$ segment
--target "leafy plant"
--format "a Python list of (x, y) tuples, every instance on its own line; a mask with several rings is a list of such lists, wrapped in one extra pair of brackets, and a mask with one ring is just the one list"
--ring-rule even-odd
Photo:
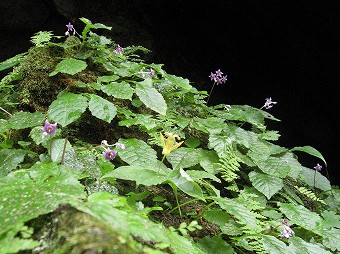
[[(207, 105), (211, 92), (199, 91), (187, 79), (167, 73), (161, 64), (145, 63), (137, 53), (148, 53), (143, 46), (122, 47), (111, 39), (95, 33), (96, 29), (111, 29), (110, 27), (81, 18), (85, 26), (79, 35), (71, 23), (67, 24), (66, 39), (48, 32), (38, 32), (32, 37), (33, 47), (27, 52), (0, 63), (0, 70), (14, 69), (0, 81), (1, 108), (0, 131), (0, 253), (15, 253), (27, 250), (45, 253), (80, 253), (96, 250), (107, 254), (114, 249), (121, 253), (305, 253), (335, 253), (340, 251), (340, 192), (322, 173), (320, 163), (313, 169), (302, 166), (298, 159), (298, 152), (304, 152), (321, 160), (327, 170), (326, 160), (314, 147), (306, 146), (289, 149), (275, 144), (280, 136), (278, 131), (267, 129), (267, 121), (280, 121), (267, 111), (277, 103), (268, 97), (260, 109), (245, 105)], [(227, 77), (219, 70), (210, 76), (215, 85), (225, 83)]]

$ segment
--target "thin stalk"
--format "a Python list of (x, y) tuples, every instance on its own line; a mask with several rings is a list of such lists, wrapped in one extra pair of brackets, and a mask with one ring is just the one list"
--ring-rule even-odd
[(217, 82), (214, 82), (212, 87), (209, 93), (209, 94), (206, 104), (208, 105), (209, 100), (212, 93), (214, 87), (216, 83)]
[(171, 213), (175, 210), (179, 208), (180, 208), (180, 207), (195, 201), (200, 200), (197, 198), (190, 200), (181, 204), (180, 205), (175, 207), (168, 212)]
[(63, 148), (62, 157), (61, 164), (65, 163), (64, 162), (65, 153), (67, 141), (67, 138), (65, 138), (64, 147)]
[(12, 114), (8, 112), (8, 111), (1, 107), (0, 106), (0, 110), (4, 111), (6, 113), (10, 116), (12, 116)]
[(52, 161), (52, 135), (48, 135), (50, 136), (50, 158)]

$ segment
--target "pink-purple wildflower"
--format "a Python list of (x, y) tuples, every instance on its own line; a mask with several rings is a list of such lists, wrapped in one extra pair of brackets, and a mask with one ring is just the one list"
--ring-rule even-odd
[(74, 33), (72, 34), (75, 35), (76, 31), (71, 23), (70, 22), (65, 26), (67, 27), (67, 31), (65, 33), (66, 36), (70, 36), (70, 32)]
[(265, 107), (264, 108), (268, 109), (272, 108), (274, 104), (277, 104), (277, 102), (272, 101), (272, 100), (271, 96), (270, 98), (266, 98), (266, 101), (263, 107), (261, 108)]
[(116, 150), (112, 150), (109, 148), (107, 148), (106, 151), (103, 152), (104, 158), (107, 160), (112, 160), (116, 157), (117, 153), (117, 151)]
[(295, 235), (295, 233), (290, 227), (288, 224), (288, 220), (287, 219), (283, 219), (281, 224), (282, 228), (282, 230), (280, 236), (283, 238), (289, 239), (291, 236)]
[(116, 49), (114, 51), (115, 54), (122, 54), (124, 49), (123, 47), (122, 47), (118, 44)]
[(214, 81), (218, 86), (218, 84), (222, 84), (226, 82), (227, 80), (227, 75), (223, 76), (223, 72), (219, 69), (213, 73), (211, 72), (210, 76), (209, 76), (213, 82)]
[(317, 164), (314, 168), (316, 171), (320, 172), (322, 170), (322, 166), (318, 163)]
[(48, 122), (50, 121), (46, 120), (44, 125), (42, 129), (43, 131), (43, 136), (52, 135), (56, 133), (57, 127), (57, 123), (53, 124), (52, 124)]

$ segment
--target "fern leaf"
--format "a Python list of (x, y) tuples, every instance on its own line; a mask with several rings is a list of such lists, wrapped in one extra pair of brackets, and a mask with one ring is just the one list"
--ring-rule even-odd
[(302, 187), (294, 186), (300, 193), (304, 195), (308, 198), (314, 201), (321, 202), (319, 203), (325, 204), (325, 202), (321, 199), (317, 197), (315, 193), (305, 187)]
[(40, 31), (36, 33), (35, 34), (35, 35), (31, 37), (31, 41), (35, 46), (40, 47), (44, 46), (45, 45), (52, 39), (53, 35), (54, 34), (50, 31)]

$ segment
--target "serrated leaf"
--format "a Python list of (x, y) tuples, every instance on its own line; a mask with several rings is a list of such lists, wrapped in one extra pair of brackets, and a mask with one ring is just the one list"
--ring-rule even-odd
[(123, 99), (127, 99), (132, 100), (132, 97), (134, 92), (133, 88), (131, 88), (130, 84), (126, 82), (114, 82), (107, 85), (103, 85), (101, 88), (101, 89), (103, 92), (116, 98)]
[(228, 199), (220, 197), (213, 197), (212, 199), (216, 201), (219, 206), (224, 210), (228, 212), (230, 215), (234, 216), (238, 219), (240, 223), (244, 224), (249, 228), (251, 228), (255, 230), (259, 229), (259, 226), (257, 224), (257, 220), (255, 216), (251, 211), (241, 204), (232, 199)]
[(300, 238), (296, 236), (289, 239), (291, 251), (290, 253), (299, 254), (332, 254), (332, 253), (326, 250), (319, 245), (315, 243), (311, 243), (307, 242)]
[(298, 205), (288, 204), (282, 203), (278, 203), (280, 207), (280, 211), (286, 215), (286, 216), (289, 220), (291, 224), (295, 224), (300, 226), (306, 229), (314, 232), (318, 234), (322, 234), (320, 232), (322, 225), (322, 218), (316, 213), (310, 211), (306, 208), (304, 206)]
[(132, 138), (133, 139), (120, 139), (119, 142), (125, 145), (125, 150), (123, 150), (119, 151), (119, 156), (122, 160), (130, 165), (144, 166), (145, 165), (150, 166), (148, 165), (153, 165), (157, 164), (157, 154), (155, 150), (153, 149), (147, 144), (144, 141)]
[(189, 84), (189, 80), (187, 79), (183, 79), (182, 77), (174, 76), (176, 75), (166, 74), (164, 73), (163, 75), (165, 79), (169, 81), (172, 85), (179, 87), (180, 87), (186, 90), (190, 90), (194, 88)]
[(32, 168), (16, 171), (3, 178), (0, 183), (0, 198), (1, 202), (0, 209), (0, 218), (1, 224), (0, 231), (0, 235), (10, 229), (14, 224), (28, 221), (39, 216), (53, 211), (61, 204), (66, 204), (71, 200), (79, 198), (85, 198), (84, 186), (80, 184), (74, 176), (74, 172), (70, 169), (53, 163), (43, 164), (45, 163), (36, 163)]
[(253, 171), (249, 173), (249, 178), (255, 188), (262, 193), (269, 199), (280, 190), (281, 190), (284, 185), (283, 180), (277, 177), (263, 173), (260, 173)]
[(17, 149), (0, 149), (0, 176), (4, 176), (5, 175), (9, 172), (14, 169), (22, 162), (23, 162), (25, 156), (27, 152), (25, 150)]
[(110, 75), (108, 76), (99, 76), (97, 80), (98, 80), (99, 83), (112, 82), (120, 78), (119, 77), (118, 75)]
[(143, 81), (136, 84), (136, 89), (135, 91), (140, 100), (145, 104), (145, 106), (151, 109), (160, 114), (165, 115), (167, 110), (167, 105), (161, 93), (158, 92), (154, 87), (150, 87), (150, 84), (152, 84), (152, 80), (148, 78)]
[(268, 252), (267, 253), (274, 254), (291, 253), (286, 251), (288, 248), (285, 243), (279, 240), (273, 236), (267, 235), (262, 235), (264, 249)]
[(227, 243), (222, 239), (221, 235), (217, 235), (212, 237), (206, 236), (198, 241), (197, 246), (206, 254), (233, 254), (234, 252), (233, 248)]
[(89, 107), (90, 112), (91, 110), (92, 115), (96, 117), (109, 123), (112, 121), (112, 120), (116, 115), (117, 110), (114, 104), (99, 96), (94, 94), (90, 94)]
[[(329, 180), (319, 172), (311, 169), (310, 168), (302, 167), (302, 169), (300, 177), (301, 180), (310, 186), (314, 187), (314, 183), (315, 185), (315, 187), (324, 191), (331, 190), (331, 185)], [(315, 183), (314, 180), (314, 175), (315, 177)]]
[(32, 113), (26, 112), (21, 112), (23, 111), (16, 113), (8, 120), (8, 125), (10, 128), (17, 129), (23, 129), (27, 128), (34, 127), (41, 124), (45, 119), (46, 118), (45, 115), (39, 112)]
[(88, 105), (87, 100), (85, 97), (79, 94), (63, 93), (56, 99), (58, 100), (53, 101), (49, 108), (48, 112), (49, 118), (55, 122), (63, 126), (64, 127), (78, 119), (86, 109)]
[(70, 58), (66, 58), (57, 64), (55, 70), (50, 73), (49, 76), (53, 76), (59, 73), (65, 73), (71, 75), (77, 74), (78, 73), (82, 71), (87, 67), (87, 63), (84, 61), (76, 59)]
[(307, 153), (322, 160), (325, 164), (327, 166), (326, 160), (324, 158), (320, 152), (314, 148), (310, 146), (305, 146), (301, 147), (295, 147), (289, 150), (292, 151), (299, 151)]
[(335, 228), (331, 228), (331, 229), (324, 230), (323, 235), (323, 240), (322, 242), (324, 245), (325, 246), (333, 251), (337, 251), (336, 250), (340, 251), (340, 229)]
[(195, 165), (200, 163), (201, 154), (199, 150), (198, 149), (181, 147), (171, 152), (169, 156), (167, 156), (167, 160), (171, 163), (173, 168), (175, 169), (180, 167), (183, 168), (188, 168)]
[(117, 168), (111, 172), (110, 172), (102, 177), (102, 179), (116, 178), (121, 179), (133, 181), (135, 181), (137, 185), (142, 184), (148, 186), (160, 184), (166, 181), (168, 178), (162, 171), (160, 172), (153, 170), (155, 169), (150, 169), (146, 167), (134, 165), (135, 166), (122, 166)]

